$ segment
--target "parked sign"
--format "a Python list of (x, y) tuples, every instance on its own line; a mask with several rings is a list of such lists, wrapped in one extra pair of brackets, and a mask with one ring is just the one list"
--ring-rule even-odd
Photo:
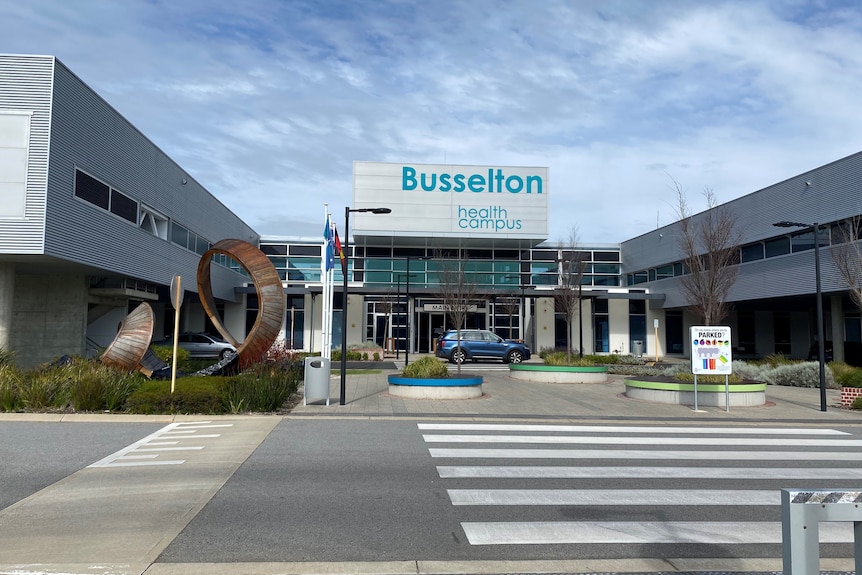
[(727, 375), (732, 373), (731, 332), (730, 326), (694, 326), (690, 328), (691, 352), (691, 365), (692, 373), (696, 375), (711, 374)]

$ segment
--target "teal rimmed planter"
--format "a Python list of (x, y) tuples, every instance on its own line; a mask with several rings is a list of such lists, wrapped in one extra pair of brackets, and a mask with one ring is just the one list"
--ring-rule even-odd
[[(698, 383), (697, 390), (697, 402), (699, 406), (725, 406), (727, 401), (730, 406), (745, 407), (766, 405), (766, 382), (745, 382), (743, 383), (730, 383), (727, 389), (729, 393), (727, 398), (725, 384)], [(639, 379), (627, 379), (625, 395), (630, 398), (661, 403), (688, 405), (694, 405), (694, 383)]]
[(564, 366), (540, 364), (509, 364), (510, 377), (519, 380), (544, 383), (606, 383), (608, 379), (608, 368), (604, 366)]
[(394, 396), (413, 399), (469, 399), (481, 397), (483, 393), (482, 388), (483, 376), (461, 376), (455, 375), (445, 378), (425, 378), (407, 377), (399, 375), (387, 375), (389, 386), (389, 394)]

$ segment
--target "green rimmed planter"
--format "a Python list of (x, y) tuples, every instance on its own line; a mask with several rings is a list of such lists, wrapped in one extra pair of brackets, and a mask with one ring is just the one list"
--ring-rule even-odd
[[(725, 406), (727, 401), (732, 406), (742, 407), (761, 406), (766, 403), (766, 383), (760, 382), (746, 382), (742, 383), (730, 383), (727, 389), (730, 393), (727, 398), (725, 384), (698, 383), (697, 390), (697, 403), (701, 406)], [(685, 405), (694, 405), (694, 383), (638, 379), (627, 379), (625, 395), (629, 398), (662, 403)]]
[(445, 378), (425, 378), (407, 377), (399, 375), (388, 375), (389, 394), (394, 396), (413, 399), (469, 399), (481, 397), (483, 393), (482, 388), (483, 376), (461, 376), (455, 375)]
[(604, 366), (564, 366), (540, 364), (525, 364), (509, 364), (510, 377), (514, 379), (543, 383), (566, 383), (570, 384), (583, 383), (606, 383), (608, 379), (608, 368)]

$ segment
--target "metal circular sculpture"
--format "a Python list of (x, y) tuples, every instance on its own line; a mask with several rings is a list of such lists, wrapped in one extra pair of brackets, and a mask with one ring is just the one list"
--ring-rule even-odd
[(140, 369), (142, 360), (149, 349), (155, 322), (155, 316), (150, 304), (142, 303), (128, 314), (122, 323), (114, 340), (100, 357), (100, 361), (105, 364), (116, 368), (130, 371)]
[[(286, 307), (282, 283), (277, 271), (267, 256), (252, 244), (239, 239), (226, 239), (218, 242), (202, 256), (198, 266), (197, 279), (200, 300), (208, 316), (220, 334), (237, 348), (240, 365), (247, 365), (259, 360), (269, 349), (277, 337), (282, 325)], [(259, 306), (256, 321), (242, 344), (238, 343), (223, 324), (218, 314), (212, 292), (210, 269), (212, 257), (217, 254), (223, 254), (233, 259), (243, 267), (251, 278), (257, 293)]]

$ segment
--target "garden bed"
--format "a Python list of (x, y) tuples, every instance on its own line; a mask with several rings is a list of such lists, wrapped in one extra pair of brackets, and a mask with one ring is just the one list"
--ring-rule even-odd
[(608, 379), (608, 368), (604, 366), (569, 366), (538, 364), (525, 364), (509, 364), (509, 376), (514, 379), (542, 383), (558, 383), (567, 384), (590, 383), (606, 383)]
[[(741, 407), (761, 406), (766, 404), (766, 382), (750, 382), (730, 383), (726, 389), (725, 383), (697, 383), (697, 405), (702, 406), (723, 406), (727, 405)], [(666, 378), (653, 378), (641, 377), (636, 379), (625, 379), (626, 387), (625, 395), (629, 398), (660, 403), (687, 405), (694, 405), (694, 383), (671, 381)]]

